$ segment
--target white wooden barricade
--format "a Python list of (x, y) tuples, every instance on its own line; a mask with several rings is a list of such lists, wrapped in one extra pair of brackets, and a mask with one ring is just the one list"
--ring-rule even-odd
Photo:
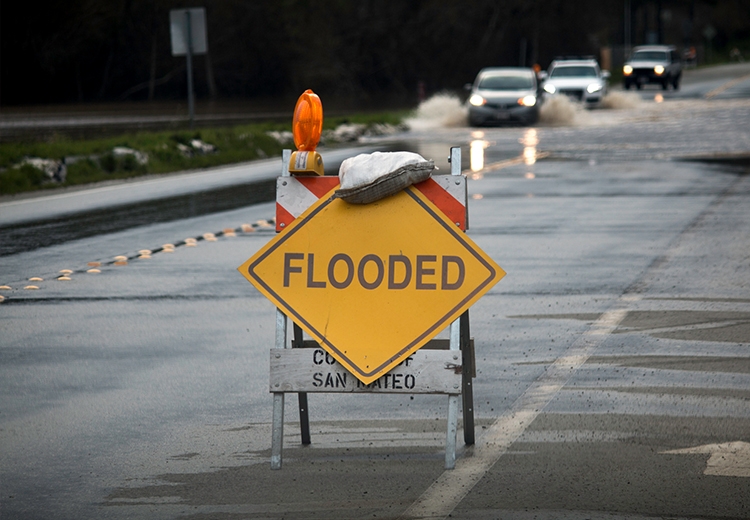
[[(429, 344), (417, 351), (400, 365), (370, 385), (365, 385), (335, 361), (314, 342), (302, 342), (301, 331), (296, 325), (294, 346), (311, 348), (294, 348), (288, 337), (288, 317), (277, 308), (275, 346), (270, 353), (269, 389), (273, 396), (271, 469), (281, 469), (282, 463), (285, 393), (298, 393), (300, 400), (300, 416), (303, 444), (309, 444), (309, 429), (307, 403), (307, 392), (437, 394), (448, 394), (448, 410), (445, 452), (445, 469), (455, 468), (459, 394), (463, 394), (464, 436), (466, 444), (474, 444), (472, 379), (474, 375), (473, 343), (469, 338), (468, 312), (450, 324), (449, 350), (431, 350)], [(453, 146), (450, 153), (451, 175), (461, 176), (461, 149)], [(291, 150), (284, 150), (282, 156), (282, 177), (289, 176), (288, 166), (291, 155)], [(433, 346), (442, 340), (433, 340)], [(326, 366), (325, 372), (320, 368)]]

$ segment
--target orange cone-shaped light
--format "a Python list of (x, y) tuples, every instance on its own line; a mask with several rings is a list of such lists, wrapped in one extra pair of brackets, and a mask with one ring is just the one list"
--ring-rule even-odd
[(299, 151), (314, 151), (320, 139), (323, 122), (323, 113), (322, 104), (319, 97), (311, 90), (307, 89), (299, 98), (295, 108), (293, 120), (293, 136), (295, 145)]

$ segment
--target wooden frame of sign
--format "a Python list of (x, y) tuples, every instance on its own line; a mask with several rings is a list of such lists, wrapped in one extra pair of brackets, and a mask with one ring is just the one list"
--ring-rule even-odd
[[(475, 443), (472, 378), (476, 377), (474, 343), (470, 336), (469, 314), (468, 309), (450, 325), (450, 339), (432, 340), (386, 374), (368, 385), (363, 384), (314, 341), (304, 340), (302, 330), (297, 324), (293, 324), (293, 341), (288, 341), (288, 317), (277, 308), (275, 348), (270, 351), (269, 389), (273, 396), (271, 469), (280, 469), (282, 465), (284, 407), (285, 393), (298, 393), (302, 445), (311, 444), (307, 393), (366, 393), (445, 394), (449, 397), (445, 458), (445, 469), (455, 468), (458, 409), (458, 396), (462, 395), (464, 441), (468, 446)], [(452, 147), (450, 157), (452, 175), (461, 175), (461, 155), (459, 147)], [(284, 150), (282, 158), (282, 176), (288, 176), (289, 150)]]

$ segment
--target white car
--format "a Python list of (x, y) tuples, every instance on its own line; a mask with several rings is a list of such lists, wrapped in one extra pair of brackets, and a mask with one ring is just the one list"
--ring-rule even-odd
[(547, 73), (543, 75), (545, 79), (543, 87), (546, 96), (552, 96), (562, 94), (582, 103), (586, 106), (598, 106), (607, 92), (607, 81), (610, 76), (609, 71), (601, 70), (595, 58), (577, 58), (557, 58), (549, 65)]

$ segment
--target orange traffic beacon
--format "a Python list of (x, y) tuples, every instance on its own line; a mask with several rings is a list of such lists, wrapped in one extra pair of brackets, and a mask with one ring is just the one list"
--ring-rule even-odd
[(323, 120), (323, 112), (321, 100), (312, 90), (308, 89), (299, 97), (294, 111), (293, 124), (293, 138), (297, 150), (291, 154), (289, 165), (289, 172), (293, 175), (324, 175), (324, 168), (322, 157), (315, 150), (319, 142), (322, 130)]

